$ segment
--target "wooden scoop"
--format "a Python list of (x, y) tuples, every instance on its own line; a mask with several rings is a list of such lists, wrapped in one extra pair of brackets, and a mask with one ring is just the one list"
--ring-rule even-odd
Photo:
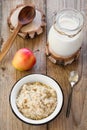
[(33, 21), (34, 18), (36, 13), (35, 10), (36, 9), (32, 6), (25, 6), (20, 12), (18, 18), (18, 24), (16, 28), (12, 34), (4, 44), (4, 45), (0, 53), (0, 62), (2, 60), (9, 50), (11, 46), (12, 45), (14, 40), (22, 26), (23, 26)]

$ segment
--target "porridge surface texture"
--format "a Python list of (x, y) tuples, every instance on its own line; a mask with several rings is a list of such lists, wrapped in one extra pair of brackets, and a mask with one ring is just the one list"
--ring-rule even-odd
[(34, 82), (32, 83), (27, 83), (22, 86), (20, 91), (19, 91), (16, 101), (17, 106), (19, 110), (25, 117), (30, 118), (36, 120), (42, 119), (48, 116), (55, 110), (57, 103), (57, 96), (56, 92), (52, 87), (48, 86), (45, 84), (38, 82)]

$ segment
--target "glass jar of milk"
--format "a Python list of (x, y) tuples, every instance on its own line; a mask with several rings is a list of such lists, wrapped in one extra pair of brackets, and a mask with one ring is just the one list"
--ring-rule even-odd
[(81, 12), (78, 11), (73, 9), (65, 9), (61, 11), (56, 15), (55, 21), (51, 28), (50, 29), (48, 36), (48, 40), (49, 50), (50, 52), (57, 56), (57, 55), (61, 57), (64, 56), (62, 57), (67, 57), (72, 55), (77, 52), (82, 45), (83, 33), (84, 18)]

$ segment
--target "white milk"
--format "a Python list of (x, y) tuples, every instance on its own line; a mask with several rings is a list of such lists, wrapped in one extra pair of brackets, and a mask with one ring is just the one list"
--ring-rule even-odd
[[(56, 29), (54, 28), (54, 24), (51, 28), (49, 32), (48, 36), (49, 50), (59, 56), (59, 55), (62, 56), (66, 56), (64, 57), (70, 56), (76, 52), (78, 51), (82, 44), (83, 35), (83, 31), (82, 29), (79, 31), (80, 22), (78, 18), (74, 17), (64, 17), (66, 16), (63, 17), (59, 19), (58, 20), (56, 23)], [(66, 36), (69, 35), (74, 35), (72, 34), (76, 34), (76, 35), (72, 37)], [(63, 36), (60, 32), (65, 32), (64, 33)], [(57, 26), (59, 23), (59, 27)], [(59, 32), (57, 31), (61, 31)]]
[(63, 28), (71, 30), (76, 29), (79, 25), (79, 21), (75, 19), (65, 18), (63, 18), (63, 19), (59, 21), (60, 26)]

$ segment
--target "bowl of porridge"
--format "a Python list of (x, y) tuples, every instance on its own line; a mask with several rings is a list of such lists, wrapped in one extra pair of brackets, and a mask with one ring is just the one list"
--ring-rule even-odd
[(64, 100), (63, 96), (63, 92), (59, 84), (52, 78), (48, 76), (41, 74), (31, 74), (22, 78), (16, 82), (12, 88), (10, 93), (9, 100), (12, 111), (16, 116), (17, 117), (22, 121), (28, 124), (38, 125), (47, 123), (55, 118), (61, 112), (63, 105)]

